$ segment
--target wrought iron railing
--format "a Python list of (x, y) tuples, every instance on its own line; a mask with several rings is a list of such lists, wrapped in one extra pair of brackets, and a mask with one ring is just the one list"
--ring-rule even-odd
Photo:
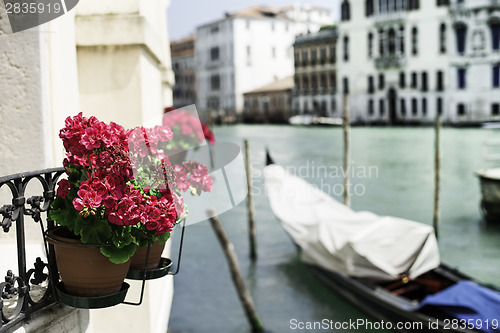
[[(4, 233), (9, 233), (15, 228), (18, 260), (18, 275), (15, 275), (14, 270), (10, 269), (6, 272), (5, 281), (0, 284), (0, 313), (1, 317), (0, 328), (0, 333), (9, 331), (26, 319), (34, 312), (43, 308), (55, 302), (54, 290), (52, 281), (58, 281), (57, 267), (51, 267), (38, 256), (35, 263), (27, 263), (25, 217), (30, 217), (26, 222), (39, 224), (42, 232), (44, 228), (42, 216), (49, 208), (55, 196), (55, 186), (59, 177), (64, 173), (64, 168), (54, 168), (25, 173), (17, 174), (0, 178), (0, 188), (7, 187), (10, 191), (12, 198), (11, 204), (6, 204), (0, 207), (0, 213), (3, 217), (0, 223)], [(43, 194), (26, 198), (28, 185), (36, 181), (43, 187)], [(45, 248), (47, 255), (52, 256), (54, 251), (48, 251), (46, 244)], [(40, 293), (41, 297), (34, 297), (34, 293)], [(48, 227), (53, 227), (53, 223), (49, 222)], [(50, 257), (49, 262), (56, 263)], [(32, 265), (32, 268), (28, 268), (28, 264)]]

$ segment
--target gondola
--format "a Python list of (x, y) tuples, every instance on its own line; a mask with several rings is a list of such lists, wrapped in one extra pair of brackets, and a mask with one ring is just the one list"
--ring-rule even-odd
[(432, 227), (419, 223), (402, 219), (378, 216), (368, 212), (355, 212), (305, 181), (291, 174), (275, 163), (267, 152), (266, 165), (264, 172), (267, 194), (273, 211), (299, 251), (302, 262), (326, 286), (374, 319), (372, 322), (354, 318), (348, 327), (329, 327), (340, 329), (355, 329), (361, 331), (376, 331), (382, 328), (400, 332), (500, 332), (500, 294), (495, 287), (483, 285), (471, 277), (440, 262), (436, 238)]

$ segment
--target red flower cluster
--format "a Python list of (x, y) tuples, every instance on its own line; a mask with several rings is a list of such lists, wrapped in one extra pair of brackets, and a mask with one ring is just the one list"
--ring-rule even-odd
[[(172, 140), (172, 132), (168, 127), (158, 126), (152, 129), (138, 128), (127, 132), (119, 125), (112, 123), (108, 125), (99, 121), (95, 117), (85, 118), (81, 113), (74, 117), (68, 117), (60, 134), (67, 152), (67, 157), (64, 164), (69, 174), (73, 172), (81, 172), (77, 181), (60, 180), (57, 195), (66, 200), (70, 195), (73, 186), (77, 192), (71, 203), (81, 216), (100, 214), (107, 217), (109, 222), (121, 226), (129, 226), (141, 223), (150, 231), (154, 231), (156, 235), (171, 231), (179, 217), (185, 214), (183, 201), (181, 196), (167, 186), (158, 186), (153, 189), (149, 186), (142, 188), (134, 183), (131, 162), (131, 155), (137, 160), (147, 157), (151, 159), (162, 154), (157, 148), (159, 142)], [(169, 164), (161, 163), (163, 175), (174, 173)], [(134, 152), (130, 155), (129, 148)], [(75, 166), (84, 167), (79, 169)], [(208, 183), (208, 179), (203, 182)]]
[(202, 191), (211, 191), (213, 183), (213, 180), (207, 171), (207, 167), (194, 161), (188, 161), (190, 162), (185, 162), (181, 165), (175, 165), (174, 170), (176, 174), (176, 178), (177, 188), (185, 193), (189, 188), (192, 194), (200, 195)]
[(173, 133), (173, 139), (166, 147), (167, 150), (174, 153), (192, 148), (198, 147), (203, 141), (205, 137), (205, 131), (201, 126), (200, 119), (194, 114), (188, 111), (172, 109), (167, 108), (163, 117), (163, 125), (172, 129)]

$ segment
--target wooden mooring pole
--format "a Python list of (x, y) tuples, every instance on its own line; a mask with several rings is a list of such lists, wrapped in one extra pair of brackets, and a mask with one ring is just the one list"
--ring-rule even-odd
[(245, 152), (245, 162), (247, 182), (247, 189), (248, 193), (247, 202), (248, 209), (249, 229), (250, 257), (252, 261), (255, 261), (257, 257), (256, 249), (255, 232), (254, 213), (253, 198), (252, 189), (251, 166), (249, 146), (248, 140), (244, 140)]
[(224, 230), (219, 218), (215, 215), (215, 211), (211, 210), (207, 212), (209, 216), (214, 216), (210, 218), (211, 224), (220, 242), (228, 262), (231, 275), (233, 281), (247, 317), (252, 327), (253, 332), (265, 332), (262, 323), (259, 318), (252, 299), (246, 287), (242, 276), (240, 270), (236, 254), (235, 255), (234, 247)]
[(345, 206), (350, 206), (349, 187), (349, 135), (350, 119), (349, 114), (348, 95), (346, 92), (343, 96), (343, 127), (344, 149), (344, 179), (343, 198)]
[(435, 166), (434, 173), (434, 202), (433, 221), (433, 225), (435, 233), (437, 239), (439, 234), (438, 228), (439, 220), (439, 200), (440, 178), (440, 134), (441, 122), (440, 115), (437, 113), (435, 123), (435, 157), (434, 161)]

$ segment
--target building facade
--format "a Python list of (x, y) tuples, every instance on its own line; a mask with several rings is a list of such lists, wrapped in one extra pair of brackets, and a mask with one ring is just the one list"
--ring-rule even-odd
[[(449, 69), (450, 37), (449, 8), (444, 1), (392, 0), (376, 0), (356, 1), (342, 0), (341, 5), (341, 21), (339, 25), (339, 34), (337, 52), (337, 74), (339, 89), (337, 96), (337, 104), (342, 106), (342, 95), (348, 92), (352, 122), (397, 124), (402, 123), (429, 122), (435, 120), (435, 114), (440, 107), (445, 117), (449, 114), (445, 109), (446, 91), (449, 86)], [(444, 28), (444, 37), (440, 34)]]
[(500, 119), (500, 2), (492, 0), (465, 0), (461, 1), (455, 0), (450, 4), (450, 20), (451, 44), (449, 76), (451, 84), (450, 90), (449, 111), (452, 120), (456, 122), (480, 122)]
[(295, 36), (300, 33), (310, 31), (317, 31), (322, 25), (331, 24), (332, 20), (328, 9), (319, 8), (310, 6), (291, 6), (286, 8), (272, 9), (264, 7), (253, 7), (234, 13), (227, 13), (224, 18), (198, 27), (196, 35), (197, 97), (197, 107), (202, 111), (211, 110), (236, 115), (240, 115), (243, 110), (243, 93), (257, 88), (274, 81), (293, 75), (293, 45)]
[(294, 80), (292, 76), (290, 76), (283, 79), (275, 81), (269, 84), (249, 92), (244, 93), (244, 104), (243, 121), (251, 123), (287, 123), (291, 115), (292, 101), (292, 91), (294, 87)]
[(196, 77), (195, 54), (195, 36), (194, 34), (180, 40), (171, 42), (171, 48), (172, 66), (175, 76), (175, 84), (173, 88), (173, 107), (178, 108), (196, 103)]
[(310, 114), (315, 116), (328, 117), (332, 117), (339, 116), (335, 95), (337, 86), (336, 71), (336, 52), (337, 30), (334, 26), (327, 28), (323, 28), (319, 31), (315, 33), (302, 34), (296, 37), (294, 45), (294, 68), (295, 68), (293, 97), (292, 104), (292, 112), (294, 115), (301, 114)]

